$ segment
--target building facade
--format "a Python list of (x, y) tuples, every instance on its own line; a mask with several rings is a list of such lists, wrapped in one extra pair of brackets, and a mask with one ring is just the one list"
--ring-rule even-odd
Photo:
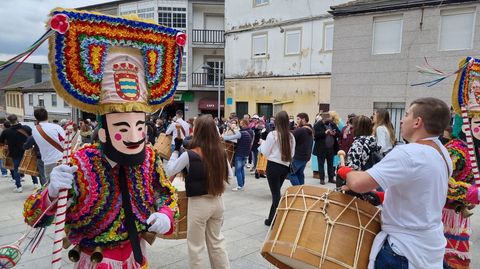
[(190, 118), (202, 113), (209, 113), (217, 116), (218, 101), (217, 103), (218, 90), (223, 95), (223, 79), (217, 78), (220, 71), (220, 78), (223, 78), (224, 46), (224, 1), (214, 0), (157, 0), (127, 1), (123, 0), (85, 7), (84, 9), (120, 16), (135, 14), (141, 18), (153, 20), (163, 25), (187, 32), (187, 43), (184, 49), (182, 68), (176, 94), (172, 103), (164, 108), (163, 113), (169, 116), (173, 116), (176, 110), (183, 110), (186, 118)]
[(339, 4), (347, 1), (317, 1), (301, 0), (295, 1), (281, 0), (277, 1), (263, 0), (244, 1), (226, 0), (225, 5), (225, 31), (226, 47), (225, 52), (226, 69), (225, 86), (226, 114), (234, 112), (238, 115), (256, 113), (269, 117), (282, 110), (286, 110), (289, 114), (294, 115), (301, 112), (307, 112), (312, 119), (320, 110), (327, 110), (330, 102), (330, 79), (333, 44), (333, 18), (328, 12), (331, 5)]
[(68, 120), (72, 119), (72, 107), (59, 96), (58, 96), (53, 87), (50, 80), (35, 84), (29, 87), (25, 87), (22, 91), (23, 100), (24, 108), (24, 115), (23, 117), (24, 121), (35, 121), (34, 113), (34, 109), (42, 107), (48, 111), (49, 121), (56, 120), (68, 119)]
[(449, 73), (458, 69), (458, 61), (467, 56), (478, 56), (480, 52), (480, 23), (477, 17), (479, 8), (478, 1), (385, 1), (359, 0), (352, 3), (331, 7), (335, 25), (332, 76), (331, 107), (343, 116), (353, 112), (370, 116), (377, 108), (387, 108), (391, 113), (399, 140), (400, 120), (409, 104), (414, 100), (421, 97), (437, 97), (450, 104), (455, 75), (432, 87), (417, 86), (413, 87), (409, 85), (434, 79), (432, 77), (419, 74), (417, 66), (423, 65), (426, 58), (431, 66)]

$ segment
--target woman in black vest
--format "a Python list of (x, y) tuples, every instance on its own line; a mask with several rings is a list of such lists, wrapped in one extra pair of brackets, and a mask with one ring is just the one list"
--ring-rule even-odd
[(182, 139), (175, 139), (175, 149), (166, 167), (166, 172), (170, 177), (186, 169), (185, 185), (188, 202), (187, 243), (188, 247), (190, 268), (203, 268), (202, 254), (206, 242), (212, 268), (230, 268), (224, 238), (220, 231), (223, 224), (224, 205), (222, 195), (229, 177), (233, 175), (227, 160), (227, 156), (222, 144), (213, 118), (209, 115), (204, 115), (197, 118), (194, 123), (193, 136), (190, 149), (178, 156), (182, 143)]
[(263, 146), (262, 152), (268, 160), (266, 173), (269, 186), (272, 196), (272, 203), (268, 217), (265, 221), (265, 225), (270, 226), (272, 222), (281, 197), (280, 189), (290, 170), (289, 167), (295, 152), (295, 139), (289, 128), (289, 119), (288, 114), (284, 111), (279, 111), (275, 117), (275, 130), (269, 133)]

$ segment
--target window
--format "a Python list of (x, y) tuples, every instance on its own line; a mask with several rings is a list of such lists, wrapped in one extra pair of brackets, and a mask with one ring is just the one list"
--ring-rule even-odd
[(146, 8), (138, 9), (138, 15), (140, 18), (149, 19), (153, 19), (154, 17), (154, 8), (152, 7), (148, 8)]
[(323, 43), (323, 50), (325, 51), (329, 51), (333, 50), (333, 37), (334, 25), (332, 24), (325, 24), (324, 28)]
[(236, 111), (235, 111), (237, 116), (241, 118), (242, 118), (244, 114), (248, 114), (248, 102), (236, 102)]
[(186, 29), (187, 22), (186, 15), (186, 8), (180, 7), (159, 7), (158, 10), (159, 10), (158, 17), (158, 23), (165, 26), (170, 27), (184, 29)]
[(68, 108), (69, 106), (69, 105), (64, 99), (63, 102), (63, 106), (64, 108)]
[(43, 95), (39, 95), (38, 98), (38, 106), (40, 107), (44, 107), (44, 99)]
[(253, 0), (254, 4), (254, 6), (260, 6), (267, 5), (269, 2), (269, 0)]
[(132, 14), (136, 14), (136, 11), (134, 10), (131, 10), (127, 11), (121, 11), (120, 14), (122, 16)]
[(440, 35), (439, 38), (439, 50), (443, 51), (450, 50), (458, 50), (471, 49), (473, 44), (474, 29), (475, 19), (475, 9), (465, 9), (461, 10), (445, 10), (441, 11)]
[(263, 116), (265, 116), (268, 120), (273, 114), (273, 105), (270, 103), (257, 103), (257, 109), (258, 115)]
[(401, 136), (400, 132), (401, 124), (400, 125), (401, 120), (405, 113), (405, 108), (406, 104), (403, 102), (374, 102), (373, 106), (374, 110), (373, 112), (375, 113), (375, 111), (381, 108), (385, 109), (389, 112), (391, 121), (394, 127), (395, 132), (395, 136), (397, 140), (397, 141), (401, 141)]
[(285, 33), (285, 55), (295, 55), (300, 54), (301, 44), (301, 30), (287, 30)]
[(33, 94), (28, 94), (28, 100), (29, 106), (33, 106)]
[(373, 48), (372, 50), (373, 54), (389, 54), (400, 53), (401, 50), (403, 19), (401, 15), (399, 16), (393, 16), (374, 18), (373, 29)]
[[(211, 85), (218, 86), (220, 80), (220, 85), (224, 85), (223, 84), (224, 62), (222, 60), (218, 60), (210, 59), (212, 60), (207, 60), (206, 63), (211, 68), (207, 69), (207, 85)], [(218, 77), (220, 72), (220, 78)]]
[(253, 57), (265, 57), (267, 54), (267, 36), (266, 34), (262, 34), (260, 35), (256, 35), (252, 36), (252, 45)]
[(158, 23), (165, 26), (170, 27), (171, 27), (171, 23), (172, 17), (171, 8), (169, 7), (159, 7), (158, 19)]
[(172, 27), (175, 28), (186, 28), (186, 13), (173, 13)]
[(51, 94), (51, 103), (52, 107), (57, 107), (57, 95), (55, 94)]

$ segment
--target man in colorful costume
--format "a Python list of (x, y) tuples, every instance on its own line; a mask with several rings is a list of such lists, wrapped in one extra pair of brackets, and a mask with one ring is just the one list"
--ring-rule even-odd
[(449, 182), (449, 188), (446, 202), (442, 215), (444, 226), (444, 231), (447, 242), (445, 257), (445, 263), (451, 268), (460, 269), (469, 268), (470, 263), (469, 246), (469, 239), (471, 234), (470, 213), (469, 209), (472, 209), (474, 204), (479, 204), (479, 190), (477, 187), (480, 179), (478, 169), (478, 164), (480, 133), (480, 60), (474, 58), (468, 57), (459, 62), (460, 68), (454, 85), (452, 97), (452, 105), (456, 114), (454, 128), (453, 132), (454, 136), (459, 134), (461, 129), (465, 135), (467, 143), (455, 138), (448, 142), (445, 146), (449, 151), (453, 164), (454, 170)]
[[(53, 169), (49, 186), (27, 198), (24, 211), (25, 221), (30, 225), (45, 226), (52, 223), (54, 212), (49, 212), (37, 222), (41, 214), (55, 201), (61, 189), (69, 189), (69, 202), (66, 214), (66, 229), (68, 239), (81, 252), (76, 268), (147, 268), (144, 235), (148, 232), (167, 234), (173, 232), (173, 218), (177, 211), (175, 190), (166, 177), (159, 157), (146, 143), (145, 112), (155, 112), (171, 100), (175, 92), (181, 63), (185, 35), (177, 30), (142, 21), (69, 10), (56, 9), (52, 11), (51, 26), (56, 32), (49, 38), (50, 50), (49, 57), (55, 91), (70, 104), (88, 112), (101, 115), (99, 137), (101, 143), (83, 147), (70, 156), (70, 165), (60, 165)], [(92, 253), (101, 249), (103, 257), (101, 261), (93, 259)]]

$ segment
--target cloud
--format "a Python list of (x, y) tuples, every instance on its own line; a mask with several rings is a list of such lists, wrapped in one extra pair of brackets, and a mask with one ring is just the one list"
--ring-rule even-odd
[[(0, 60), (7, 60), (9, 56), (13, 56), (24, 51), (46, 31), (45, 26), (50, 10), (57, 7), (70, 8), (79, 7), (108, 2), (112, 0), (77, 0), (73, 1), (67, 0), (16, 0), (14, 1), (0, 0), (0, 31), (1, 35), (0, 42)], [(30, 57), (35, 56), (31, 59), (46, 60), (47, 50), (46, 42)], [(30, 59), (26, 62), (33, 62)]]

